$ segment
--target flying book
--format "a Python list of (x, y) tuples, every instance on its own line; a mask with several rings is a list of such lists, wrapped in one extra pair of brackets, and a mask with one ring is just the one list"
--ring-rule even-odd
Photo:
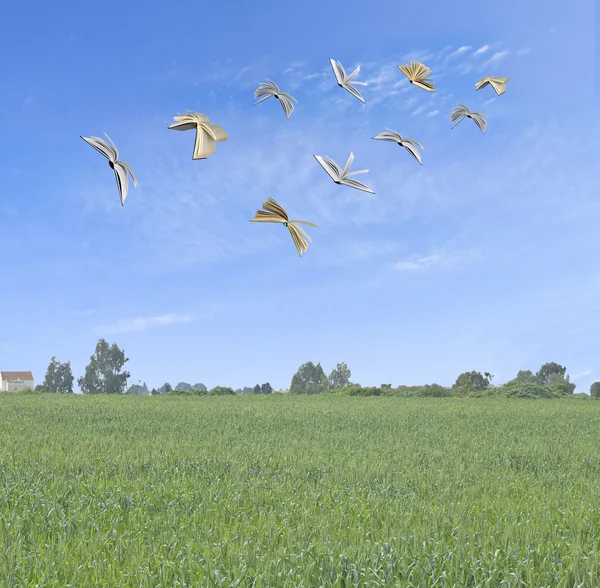
[(412, 62), (408, 64), (397, 66), (407, 77), (410, 83), (430, 92), (434, 92), (433, 80), (427, 77), (431, 73), (431, 69), (419, 62)]
[(366, 82), (353, 81), (353, 79), (360, 71), (360, 65), (348, 76), (340, 62), (334, 60), (330, 58), (330, 62), (334, 72), (336, 79), (338, 85), (346, 90), (362, 102), (365, 103), (365, 101), (357, 89), (353, 87), (353, 84), (367, 86)]
[(95, 137), (81, 137), (85, 142), (89, 144), (109, 160), (109, 165), (114, 171), (122, 205), (123, 206), (128, 193), (128, 173), (130, 174), (135, 187), (137, 187), (137, 180), (132, 170), (128, 164), (119, 160), (119, 153), (117, 148), (108, 135), (104, 133), (111, 145), (101, 138)]
[(179, 114), (174, 117), (175, 123), (171, 124), (167, 129), (174, 130), (183, 131), (195, 129), (196, 133), (192, 160), (205, 159), (216, 150), (216, 143), (228, 140), (228, 135), (224, 129), (215, 123), (210, 123), (209, 117), (194, 111), (189, 111), (189, 114)]
[(476, 91), (489, 85), (492, 87), (498, 96), (502, 94), (506, 91), (506, 82), (509, 81), (509, 77), (488, 77), (483, 78), (476, 82)]
[(281, 104), (287, 119), (289, 120), (291, 114), (294, 109), (293, 101), (298, 102), (290, 93), (281, 92), (278, 86), (274, 82), (267, 78), (267, 82), (262, 82), (254, 93), (254, 98), (261, 98), (254, 104), (256, 105), (270, 97), (274, 97), (279, 100)]
[(348, 173), (354, 158), (352, 151), (343, 170), (338, 164), (330, 158), (326, 156), (323, 157), (314, 155), (315, 158), (333, 180), (337, 184), (343, 185), (370, 193), (375, 194), (372, 190), (362, 183), (356, 180), (350, 178), (355, 175), (367, 173), (369, 170), (361, 170), (350, 173)]
[(470, 111), (468, 107), (464, 105), (459, 103), (459, 106), (454, 108), (450, 116), (450, 121), (458, 121), (451, 127), (453, 128), (460, 122), (465, 118), (469, 118), (473, 120), (480, 130), (485, 134), (485, 130), (487, 123), (484, 117), (486, 115), (482, 113), (474, 112)]
[(312, 243), (310, 236), (300, 227), (296, 226), (298, 223), (312, 226), (318, 228), (316, 224), (307, 221), (295, 220), (289, 220), (286, 212), (273, 198), (269, 197), (268, 201), (263, 203), (263, 210), (258, 210), (253, 218), (249, 222), (265, 222), (280, 223), (287, 227), (292, 237), (294, 243), (300, 256), (308, 249), (308, 245), (304, 237), (305, 237)]
[(384, 132), (372, 138), (372, 139), (393, 142), (404, 148), (422, 165), (421, 156), (416, 147), (423, 149), (423, 146), (415, 140), (408, 138), (404, 138), (396, 131), (387, 128), (385, 130), (390, 132)]

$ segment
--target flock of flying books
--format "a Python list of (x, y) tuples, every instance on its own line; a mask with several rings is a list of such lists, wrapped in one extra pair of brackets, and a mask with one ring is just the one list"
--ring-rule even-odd
[[(175, 122), (167, 128), (180, 131), (196, 130), (193, 160), (205, 159), (216, 150), (216, 143), (228, 140), (228, 136), (225, 130), (215, 123), (211, 123), (208, 117), (192, 110), (189, 114), (180, 114), (174, 117)], [(263, 210), (257, 210), (255, 217), (249, 222), (263, 222), (280, 223), (287, 227), (300, 256), (309, 248), (305, 238), (312, 242), (309, 236), (298, 224), (304, 224), (319, 228), (316, 224), (299, 220), (289, 220), (286, 211), (270, 196), (268, 201), (263, 203)], [(114, 171), (123, 206), (128, 192), (128, 172), (137, 188), (137, 180), (130, 166), (119, 159), (119, 151), (108, 135), (104, 133), (111, 144), (98, 137), (80, 137), (107, 158), (110, 166)], [(369, 170), (349, 171), (355, 156), (351, 152), (344, 169), (328, 156), (313, 156), (335, 183), (371, 193), (375, 193), (364, 184), (350, 177), (368, 172)], [(255, 105), (271, 97), (278, 99), (288, 120), (294, 109), (293, 101), (298, 102), (291, 94), (281, 91), (275, 83), (267, 78), (266, 82), (261, 83), (254, 94), (254, 98), (260, 98)], [(428, 77), (432, 70), (418, 62), (397, 66), (406, 76), (411, 84), (430, 92), (434, 92), (433, 80)], [(355, 81), (355, 77), (360, 71), (360, 65), (348, 76), (340, 62), (330, 59), (331, 64), (338, 85), (364, 103), (366, 102), (354, 85), (367, 85), (367, 83)], [(416, 147), (423, 148), (421, 144), (411, 138), (403, 138), (397, 131), (387, 129), (372, 139), (393, 142), (404, 148), (422, 165), (420, 154)], [(484, 135), (487, 122), (483, 113), (472, 112), (466, 105), (460, 104), (451, 111), (450, 120), (454, 123), (453, 128), (465, 118), (471, 118)], [(490, 84), (498, 96), (504, 94), (508, 77), (485, 77), (476, 82), (475, 89), (478, 90)]]

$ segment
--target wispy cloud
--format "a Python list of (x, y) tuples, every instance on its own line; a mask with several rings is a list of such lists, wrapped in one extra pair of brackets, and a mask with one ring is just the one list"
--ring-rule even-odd
[(402, 260), (394, 263), (394, 268), (405, 271), (406, 270), (421, 270), (436, 264), (439, 264), (442, 259), (441, 255), (433, 255), (426, 257), (422, 257), (411, 260)]
[(438, 110), (432, 110), (427, 113), (427, 116), (432, 117), (430, 116), (434, 116), (440, 113), (440, 111)]
[(490, 45), (486, 44), (481, 47), (474, 52), (473, 55), (477, 56), (485, 53), (490, 50)]
[(461, 46), (456, 50), (452, 52), (447, 54), (443, 61), (446, 62), (446, 63), (455, 58), (465, 54), (473, 47), (469, 46)]
[(446, 247), (447, 251), (438, 253), (434, 253), (426, 256), (412, 256), (407, 259), (397, 261), (392, 265), (396, 270), (403, 271), (425, 271), (431, 268), (438, 268), (444, 270), (455, 270), (479, 261), (485, 259), (483, 252), (475, 249), (462, 251), (458, 250), (452, 251), (451, 245)]
[(575, 380), (585, 376), (591, 375), (593, 370), (589, 369), (584, 370), (584, 371), (574, 374), (570, 376), (570, 381)]
[(99, 326), (93, 330), (98, 334), (112, 334), (119, 333), (142, 332), (152, 328), (166, 326), (174, 324), (181, 324), (190, 323), (199, 320), (199, 317), (194, 317), (190, 315), (172, 314), (149, 317), (138, 317), (130, 319), (122, 319), (111, 325)]
[(481, 65), (480, 70), (484, 69), (489, 66), (499, 63), (509, 54), (509, 50), (504, 50), (495, 53), (487, 60)]

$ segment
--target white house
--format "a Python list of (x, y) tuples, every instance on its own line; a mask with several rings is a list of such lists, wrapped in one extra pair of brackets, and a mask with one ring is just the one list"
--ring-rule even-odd
[(19, 391), (28, 388), (34, 389), (34, 379), (31, 371), (0, 371), (0, 392), (6, 392)]

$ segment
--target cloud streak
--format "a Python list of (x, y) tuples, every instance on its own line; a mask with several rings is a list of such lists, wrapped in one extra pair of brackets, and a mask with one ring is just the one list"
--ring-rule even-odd
[(197, 321), (204, 317), (194, 317), (190, 315), (178, 314), (166, 314), (162, 315), (149, 317), (137, 317), (129, 319), (122, 319), (113, 324), (95, 327), (94, 332), (98, 334), (135, 333), (146, 331), (153, 328), (167, 326), (175, 324), (185, 324)]

